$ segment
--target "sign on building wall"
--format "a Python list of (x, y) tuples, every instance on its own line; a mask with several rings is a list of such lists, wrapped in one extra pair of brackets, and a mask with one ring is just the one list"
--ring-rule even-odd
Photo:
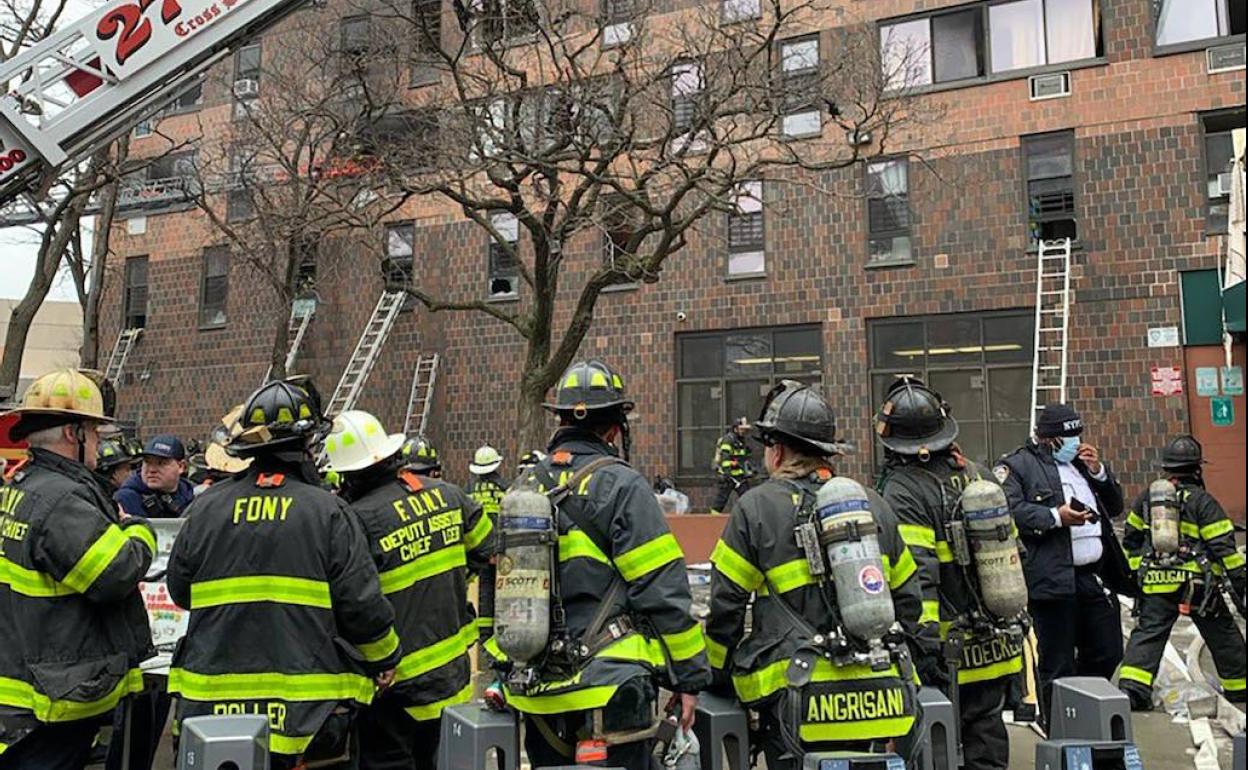
[(1229, 397), (1213, 397), (1210, 402), (1212, 423), (1214, 427), (1228, 427), (1234, 425), (1234, 412), (1233, 399)]
[(1243, 373), (1241, 366), (1232, 366), (1221, 368), (1222, 394), (1228, 396), (1240, 396), (1244, 394)]
[(1195, 371), (1196, 373), (1196, 387), (1197, 395), (1201, 397), (1213, 397), (1219, 395), (1219, 373), (1217, 367), (1197, 367)]
[(1151, 373), (1152, 396), (1169, 396), (1183, 393), (1182, 373), (1179, 367), (1152, 367)]
[(1148, 329), (1147, 338), (1148, 347), (1152, 348), (1173, 347), (1179, 347), (1179, 330), (1177, 326), (1170, 326), (1166, 327), (1152, 327)]

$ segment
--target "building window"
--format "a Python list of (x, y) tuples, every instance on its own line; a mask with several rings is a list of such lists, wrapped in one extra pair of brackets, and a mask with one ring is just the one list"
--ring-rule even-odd
[(760, 0), (721, 0), (721, 22), (725, 24), (759, 18), (761, 14), (761, 7)]
[(246, 103), (259, 96), (259, 91), (261, 76), (261, 44), (257, 42), (238, 49), (235, 54), (234, 61), (234, 75), (232, 83), (234, 102), (234, 114), (236, 118), (244, 116), (247, 110)]
[(189, 150), (181, 152), (170, 153), (142, 161), (140, 168), (126, 174), (118, 188), (117, 206), (126, 209), (140, 208), (160, 209), (185, 202), (189, 194), (198, 190), (197, 184), (198, 176), (196, 151)]
[(694, 124), (700, 95), (703, 88), (703, 76), (701, 63), (693, 61), (682, 61), (672, 65), (672, 108), (673, 133), (679, 135), (689, 131)]
[(318, 267), (319, 239), (314, 236), (305, 236), (298, 239), (295, 243), (294, 253), (298, 263), (295, 279), (295, 296), (307, 295), (315, 291), (318, 277)]
[(477, 12), (479, 21), (476, 31), (478, 44), (520, 42), (531, 38), (537, 32), (540, 16), (535, 0), (474, 0), (473, 5)]
[(603, 228), (603, 261), (605, 267), (618, 271), (615, 286), (637, 286), (637, 281), (627, 273), (629, 258), (633, 255), (629, 248), (629, 244), (636, 231), (635, 210), (629, 200), (624, 196), (617, 194), (604, 194), (600, 201), (600, 220)]
[(144, 256), (128, 258), (125, 263), (124, 276), (123, 305), (124, 327), (129, 328), (145, 328), (148, 308), (148, 258)]
[(414, 255), (414, 224), (394, 224), (385, 226), (385, 258), (383, 262), (383, 276), (388, 285), (396, 286), (406, 286), (412, 284)]
[(910, 261), (912, 257), (911, 217), (908, 199), (908, 160), (904, 157), (871, 162), (867, 163), (867, 205), (869, 260), (875, 262)]
[(1245, 113), (1241, 111), (1207, 116), (1202, 117), (1204, 140), (1205, 183), (1207, 200), (1206, 217), (1206, 230), (1210, 233), (1226, 233), (1228, 229), (1229, 208), (1234, 166), (1233, 130), (1243, 130), (1245, 123)]
[(677, 380), (677, 475), (684, 477), (710, 477), (716, 441), (733, 419), (744, 415), (754, 421), (760, 412), (766, 393), (781, 379), (791, 379), (818, 386), (822, 380), (822, 338), (819, 326), (751, 329), (712, 333), (677, 334), (678, 363)]
[(954, 10), (880, 25), (881, 57), (889, 88), (911, 87), (966, 80), (1019, 70), (1095, 58), (1101, 54), (1099, 0), (1013, 0), (1009, 2), (979, 3)]
[(412, 47), (413, 62), (411, 75), (413, 85), (424, 85), (438, 80), (441, 45), (441, 29), (442, 13), (441, 0), (413, 0), (413, 15), (414, 25)]
[[(1001, 455), (1023, 444), (1029, 431), (1034, 323), (1033, 311), (984, 312), (868, 321), (873, 408), (883, 403), (889, 385), (901, 374), (917, 376), (943, 395), (960, 427), (957, 442), (965, 455), (987, 466)], [(877, 465), (882, 459), (882, 450), (876, 441), (875, 454)], [(869, 427), (866, 435), (875, 435)]]
[(199, 323), (201, 327), (217, 327), (225, 325), (227, 320), (226, 310), (228, 290), (229, 251), (227, 246), (216, 246), (203, 249), (203, 266), (201, 286)]
[(141, 138), (153, 135), (157, 117), (153, 116), (139, 121), (135, 126), (133, 130), (133, 138)]
[(491, 215), (491, 224), (503, 241), (491, 236), (488, 252), (488, 293), (491, 298), (506, 298), (515, 297), (518, 293), (519, 271), (517, 256), (518, 242), (518, 221), (514, 214), (507, 211)]
[(818, 36), (813, 36), (799, 39), (782, 41), (780, 45), (780, 56), (782, 72), (783, 108), (782, 130), (785, 135), (791, 137), (815, 136), (821, 134), (821, 113), (818, 107), (819, 88), (821, 80), (819, 74), (820, 57)]
[(197, 82), (196, 84), (182, 92), (167, 108), (169, 112), (187, 112), (197, 110), (201, 106), (203, 89), (202, 82)]
[(369, 51), (371, 31), (369, 16), (353, 16), (340, 19), (340, 53), (351, 60), (357, 60), (367, 55)]
[(740, 182), (732, 195), (733, 212), (728, 215), (727, 227), (728, 237), (728, 276), (758, 275), (765, 272), (765, 256), (763, 183), (758, 180)]
[(1075, 214), (1073, 143), (1073, 132), (1024, 137), (1022, 141), (1026, 175), (1027, 210), (1029, 237), (1033, 245), (1041, 241), (1068, 238), (1076, 241), (1078, 237)]
[(1233, 35), (1244, 35), (1246, 31), (1246, 17), (1248, 13), (1243, 0), (1152, 0), (1156, 28), (1156, 44), (1162, 46), (1210, 40)]

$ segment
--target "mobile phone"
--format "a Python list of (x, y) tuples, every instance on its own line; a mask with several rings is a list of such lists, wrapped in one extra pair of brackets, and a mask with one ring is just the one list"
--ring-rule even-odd
[(1069, 504), (1072, 509), (1078, 512), (1090, 512), (1091, 514), (1089, 521), (1095, 524), (1099, 519), (1098, 514), (1092, 510), (1084, 503), (1076, 497), (1072, 497)]

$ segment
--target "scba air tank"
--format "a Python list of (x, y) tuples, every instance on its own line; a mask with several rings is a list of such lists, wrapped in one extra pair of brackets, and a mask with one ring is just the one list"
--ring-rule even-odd
[(862, 641), (879, 641), (895, 623), (895, 612), (880, 553), (877, 526), (866, 491), (861, 485), (850, 479), (835, 476), (821, 487), (816, 497), (816, 513), (820, 529), (820, 541), (824, 549), (835, 588), (838, 607), (847, 632)]
[(992, 614), (1003, 619), (1010, 619), (1022, 613), (1027, 606), (1028, 594), (1012, 517), (1004, 491), (996, 484), (983, 480), (976, 480), (967, 485), (961, 497), (961, 507), (973, 562), (978, 579), (983, 606)]
[(1181, 511), (1178, 499), (1178, 491), (1174, 484), (1167, 479), (1160, 479), (1151, 483), (1149, 490), (1149, 509), (1151, 542), (1154, 553), (1165, 556), (1174, 554), (1178, 551), (1180, 543), (1180, 521)]
[(513, 661), (522, 666), (537, 659), (547, 646), (550, 632), (552, 564), (552, 540), (555, 536), (553, 509), (546, 495), (530, 489), (515, 489), (507, 492), (502, 500), (499, 518), (503, 549), (497, 560), (495, 589), (495, 635), (499, 648)]

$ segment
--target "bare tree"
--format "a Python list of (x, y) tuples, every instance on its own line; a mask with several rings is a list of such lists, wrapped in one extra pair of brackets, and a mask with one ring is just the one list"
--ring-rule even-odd
[(283, 377), (289, 342), (288, 320), (294, 299), (312, 294), (333, 263), (317, 250), (328, 241), (345, 250), (374, 231), (383, 217), (400, 206), (410, 193), (385, 188), (382, 165), (367, 142), (371, 130), (391, 112), (405, 83), (397, 74), (404, 63), (375, 36), (340, 25), (337, 19), (314, 12), (295, 15), (277, 38), (270, 37), (261, 61), (258, 48), (239, 55), (254, 58), (240, 61), (225, 86), (233, 93), (233, 124), (222, 141), (201, 143), (195, 162), (198, 179), (194, 199), (251, 278), (270, 291), (272, 334), (270, 377)]
[[(447, 30), (437, 4), (391, 0), (378, 14), (406, 26), (412, 78), (432, 82), (408, 113), (420, 130), (382, 152), (393, 188), (442, 199), (483, 230), (522, 290), (519, 303), (494, 303), (482, 294), (437, 296), (419, 282), (405, 289), (431, 311), (478, 311), (508, 324), (525, 343), (516, 420), (522, 446), (538, 446), (545, 435), (542, 398), (578, 353), (602, 291), (619, 282), (653, 283), (709, 216), (761, 207), (756, 182), (811, 185), (807, 172), (845, 168), (887, 150), (897, 132), (937, 119), (938, 109), (921, 107), (900, 88), (921, 52), (894, 50), (881, 57), (878, 32), (814, 1), (724, 0), (712, 7), (669, 14), (652, 25), (637, 0), (610, 0), (587, 11), (584, 0), (453, 0), (455, 25)], [(564, 286), (569, 255), (586, 251), (602, 257), (571, 286)], [(842, 28), (820, 36), (818, 22), (838, 18)], [(800, 35), (812, 35), (814, 45), (786, 45)], [(825, 190), (830, 195), (861, 195), (861, 191)]]

